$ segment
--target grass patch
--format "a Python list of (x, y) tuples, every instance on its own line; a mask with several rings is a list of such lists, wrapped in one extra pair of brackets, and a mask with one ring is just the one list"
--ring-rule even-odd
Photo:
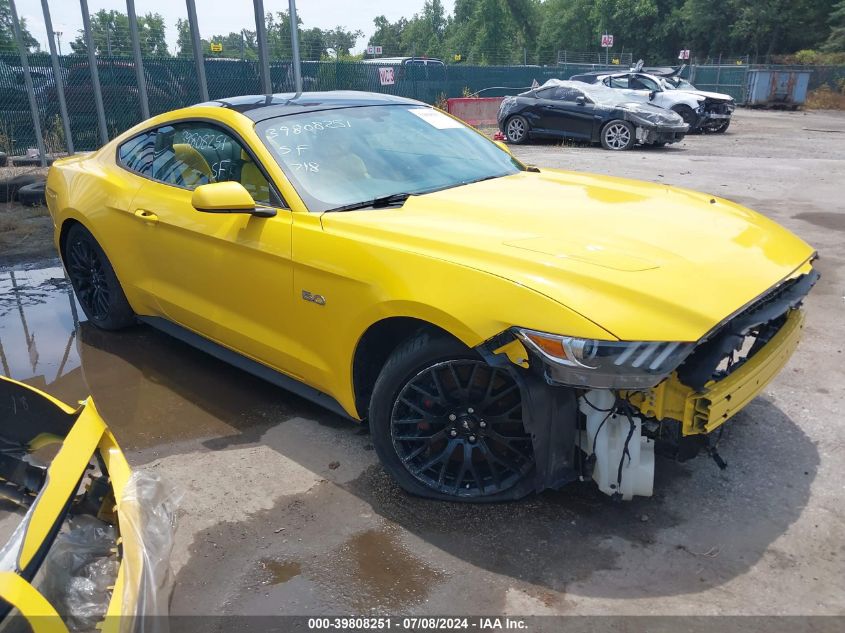
[(812, 109), (845, 110), (845, 79), (839, 81), (836, 90), (826, 83), (817, 89), (809, 92), (804, 107)]
[(53, 243), (53, 225), (46, 206), (31, 207), (15, 203), (0, 204), (0, 266), (30, 259), (42, 259), (55, 256), (55, 251)]

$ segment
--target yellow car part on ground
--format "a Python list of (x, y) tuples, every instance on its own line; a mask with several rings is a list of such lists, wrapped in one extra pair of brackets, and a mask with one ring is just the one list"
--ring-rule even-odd
[[(99, 414), (92, 400), (87, 398), (76, 410), (36, 388), (0, 376), (0, 381), (20, 389), (30, 397), (42, 398), (55, 406), (57, 415), (67, 416), (72, 425), (47, 470), (46, 482), (36, 497), (28, 514), (28, 523), (20, 545), (15, 571), (0, 572), (0, 597), (16, 607), (35, 629), (35, 633), (67, 630), (55, 610), (37, 590), (17, 573), (29, 565), (64, 515), (68, 502), (76, 493), (94, 452), (99, 451), (108, 472), (112, 495), (111, 500), (122, 498), (131, 470), (114, 437)], [(120, 537), (122, 557), (115, 585), (108, 605), (107, 616), (119, 616), (134, 612), (137, 596), (135, 591), (126, 589), (139, 587), (142, 570), (141, 547), (132, 530), (125, 530)], [(117, 633), (120, 624), (119, 618), (107, 617), (102, 626), (103, 631)], [(119, 506), (114, 506), (105, 510), (119, 513)], [(35, 437), (41, 445), (42, 434)], [(57, 618), (42, 618), (50, 614)], [(127, 570), (131, 570), (131, 577), (127, 577)]]

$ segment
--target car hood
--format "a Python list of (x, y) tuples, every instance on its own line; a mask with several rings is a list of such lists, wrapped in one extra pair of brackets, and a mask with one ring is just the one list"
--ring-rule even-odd
[[(813, 249), (795, 235), (757, 213), (723, 199), (691, 191), (637, 181), (555, 170), (544, 170), (538, 173), (526, 172), (409, 198), (402, 208), (323, 214), (323, 229), (347, 233), (355, 239), (372, 240), (494, 274), (536, 291), (596, 322), (614, 336), (624, 340), (697, 341), (721, 321), (803, 267), (813, 255)], [(513, 324), (531, 328), (530, 323)]]
[(629, 113), (640, 119), (652, 124), (652, 125), (685, 126), (683, 118), (675, 112), (650, 103), (644, 103), (632, 101), (620, 103), (614, 106), (608, 106), (617, 108)]
[(727, 94), (704, 91), (696, 89), (694, 90), (681, 88), (676, 90), (679, 92), (685, 92), (689, 93), (705, 98), (723, 101), (732, 101), (734, 98)]

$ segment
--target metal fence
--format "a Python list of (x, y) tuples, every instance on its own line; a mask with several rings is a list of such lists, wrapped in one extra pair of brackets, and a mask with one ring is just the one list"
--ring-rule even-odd
[[(398, 95), (430, 103), (487, 89), (484, 96), (501, 96), (529, 88), (535, 80), (541, 84), (550, 78), (567, 78), (576, 73), (606, 68), (600, 65), (520, 66), (409, 65), (394, 67), (394, 84), (383, 85), (379, 70), (384, 64), (363, 62), (322, 61), (301, 63), (303, 90), (363, 90)], [(57, 58), (74, 147), (78, 151), (91, 150), (101, 145), (91, 69), (87, 56), (69, 55)], [(133, 58), (97, 56), (96, 61), (108, 137), (112, 138), (144, 119)], [(12, 154), (36, 147), (28, 94), (18, 56), (0, 53), (0, 150)], [(150, 58), (143, 60), (143, 76), (150, 116), (203, 101), (193, 58)], [(65, 137), (60, 115), (57, 83), (49, 54), (39, 54), (28, 57), (37, 108), (48, 153), (64, 153)], [(203, 64), (209, 99), (262, 93), (259, 62), (206, 58)], [(289, 62), (269, 62), (270, 86), (273, 92), (293, 92), (295, 88), (293, 64)]]
[(833, 89), (840, 89), (841, 82), (845, 81), (845, 66), (804, 66), (758, 65), (734, 64), (732, 65), (694, 65), (689, 68), (689, 79), (698, 89), (728, 94), (734, 97), (738, 103), (744, 103), (746, 99), (747, 79), (747, 71), (754, 69), (800, 70), (811, 72), (808, 90), (814, 90), (824, 85), (828, 85)]
[(625, 68), (629, 68), (633, 62), (633, 52), (613, 52), (612, 50), (599, 52), (583, 52), (563, 50), (559, 50), (557, 56), (557, 64), (597, 64), (602, 65), (607, 62)]
[[(529, 88), (535, 80), (541, 84), (550, 78), (566, 79), (577, 73), (605, 69), (620, 71), (620, 66), (572, 64), (549, 66), (519, 66), (413, 65), (394, 68), (394, 84), (383, 85), (379, 70), (384, 64), (364, 62), (323, 61), (300, 63), (304, 90), (359, 90), (389, 93), (431, 103), (450, 97), (458, 97), (483, 91), (483, 96), (501, 96)], [(95, 60), (101, 90), (107, 137), (112, 138), (145, 118), (133, 58), (98, 56)], [(0, 151), (15, 154), (37, 146), (27, 87), (24, 82), (20, 56), (0, 53)], [(69, 118), (71, 138), (77, 151), (96, 149), (101, 143), (89, 56), (67, 55), (57, 58)], [(143, 81), (151, 115), (203, 101), (194, 58), (158, 58), (143, 59)], [(66, 140), (61, 118), (55, 72), (49, 54), (28, 55), (32, 86), (47, 153), (65, 153)], [(203, 66), (209, 99), (263, 93), (259, 61), (205, 58)], [(685, 71), (696, 86), (702, 89), (731, 94), (741, 103), (744, 97), (747, 65), (718, 66), (696, 65)], [(274, 93), (295, 91), (293, 63), (269, 61), (270, 87)], [(810, 89), (845, 79), (845, 67), (813, 67)]]

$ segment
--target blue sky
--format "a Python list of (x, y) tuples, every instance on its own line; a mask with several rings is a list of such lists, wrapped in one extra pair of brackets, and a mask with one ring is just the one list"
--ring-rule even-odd
[[(359, 40), (356, 52), (362, 50), (373, 31), (373, 17), (384, 14), (391, 22), (403, 16), (409, 17), (422, 9), (424, 0), (370, 0), (364, 3), (352, 0), (298, 0), (297, 5), (298, 14), (306, 27), (332, 28), (338, 24), (350, 30), (361, 29), (366, 35)], [(236, 32), (243, 28), (254, 29), (254, 13), (252, 0), (195, 0), (201, 32), (203, 36)], [(68, 42), (74, 39), (82, 24), (79, 0), (50, 0), (50, 9), (55, 30), (64, 32), (61, 38), (63, 52), (70, 52)], [(176, 38), (175, 21), (188, 15), (184, 0), (135, 0), (137, 14), (156, 12), (165, 16), (168, 42), (172, 49)], [(15, 0), (19, 14), (26, 18), (29, 29), (46, 50), (47, 42), (40, 0)], [(88, 0), (91, 14), (103, 8), (126, 11), (125, 0)], [(264, 0), (265, 11), (282, 11), (288, 8), (288, 0)], [(454, 0), (442, 0), (447, 12), (452, 12)]]

